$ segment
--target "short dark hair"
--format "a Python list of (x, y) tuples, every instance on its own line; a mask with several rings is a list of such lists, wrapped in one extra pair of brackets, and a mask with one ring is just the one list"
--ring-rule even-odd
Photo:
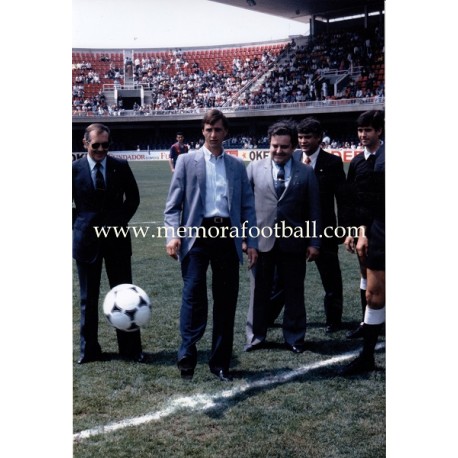
[(384, 112), (380, 110), (372, 110), (363, 113), (358, 117), (357, 122), (357, 127), (372, 127), (377, 130), (384, 129)]
[(176, 136), (184, 136), (183, 132), (178, 132), (177, 131)]
[(107, 132), (109, 136), (109, 141), (111, 138), (111, 134), (110, 130), (106, 125), (99, 123), (93, 123), (86, 127), (84, 135), (84, 140), (87, 142), (91, 141), (90, 140), (90, 134), (93, 130), (97, 133)]
[(213, 125), (220, 120), (222, 121), (223, 125), (223, 127), (227, 130), (229, 129), (229, 125), (228, 121), (226, 117), (220, 110), (216, 109), (212, 109), (207, 112), (204, 117), (201, 124), (202, 129), (204, 128), (205, 124), (208, 124)]
[(298, 134), (312, 134), (322, 139), (323, 135), (323, 129), (320, 122), (316, 119), (312, 117), (308, 117), (298, 122), (297, 128)]
[(290, 136), (292, 145), (295, 149), (298, 144), (298, 136), (296, 124), (293, 120), (281, 120), (271, 125), (268, 129), (268, 138), (270, 143), (272, 136), (283, 135)]

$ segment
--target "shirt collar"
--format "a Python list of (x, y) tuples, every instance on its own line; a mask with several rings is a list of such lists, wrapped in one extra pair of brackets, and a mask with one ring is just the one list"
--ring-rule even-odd
[(374, 152), (373, 153), (368, 151), (366, 147), (364, 149), (364, 155), (366, 160), (372, 155), (377, 153), (378, 149), (383, 145), (383, 141), (380, 140), (379, 148)]
[(222, 153), (218, 156), (216, 156), (212, 153), (204, 146), (202, 146), (202, 149), (204, 153), (206, 160), (210, 160), (211, 158), (215, 159), (215, 160), (219, 158), (223, 158), (225, 154), (224, 148), (222, 149)]
[[(318, 147), (316, 151), (313, 154), (309, 155), (310, 160), (311, 162), (309, 163), (313, 166), (315, 165), (319, 152), (321, 148), (322, 147)], [(303, 155), (302, 158), (304, 158), (305, 153), (303, 151)]]
[[(91, 158), (89, 154), (87, 154), (87, 159), (89, 163), (91, 171), (93, 170), (96, 164), (96, 161), (95, 161)], [(106, 169), (106, 165), (107, 157), (105, 157), (101, 162), (103, 168)]]
[[(285, 171), (289, 172), (291, 169), (292, 159), (290, 158), (284, 165), (284, 167)], [(278, 170), (280, 167), (279, 165), (272, 160), (271, 161), (274, 167)]]

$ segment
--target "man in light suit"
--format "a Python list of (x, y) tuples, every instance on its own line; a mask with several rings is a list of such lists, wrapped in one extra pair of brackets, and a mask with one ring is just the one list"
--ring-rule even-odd
[[(98, 236), (94, 227), (116, 226), (125, 228), (137, 209), (140, 201), (138, 187), (127, 161), (108, 156), (111, 137), (109, 128), (102, 124), (96, 123), (88, 126), (85, 131), (83, 143), (88, 155), (73, 162), (72, 168), (73, 216), (73, 256), (76, 261), (80, 286), (81, 319), (80, 326), (80, 357), (77, 363), (81, 364), (102, 359), (102, 351), (98, 341), (98, 304), (103, 260), (111, 289), (121, 283), (132, 283), (131, 262), (131, 236), (118, 237), (112, 232), (106, 236)], [(144, 361), (141, 345), (140, 331), (127, 332), (116, 330), (119, 352), (123, 358), (140, 362)]]
[[(321, 147), (323, 136), (323, 130), (320, 122), (316, 118), (309, 117), (300, 121), (297, 126), (299, 149), (294, 152), (293, 157), (299, 161), (304, 163), (313, 169), (319, 185), (322, 229), (327, 228), (321, 239), (320, 255), (316, 261), (317, 266), (325, 293), (324, 298), (324, 309), (326, 317), (326, 332), (331, 333), (340, 330), (343, 310), (343, 290), (342, 277), (338, 255), (339, 244), (343, 243), (344, 237), (337, 237), (332, 229), (337, 227), (337, 215), (341, 221), (341, 211), (343, 202), (346, 178), (341, 157), (326, 152)], [(269, 318), (269, 323), (273, 323), (281, 311), (284, 301), (284, 292), (282, 286), (278, 282), (272, 295), (271, 304), (271, 314)]]
[(281, 121), (270, 126), (268, 133), (270, 144), (270, 157), (249, 164), (247, 172), (254, 191), (257, 223), (261, 233), (258, 241), (259, 251), (257, 264), (250, 274), (251, 294), (246, 326), (246, 351), (264, 347), (267, 330), (267, 315), (275, 268), (284, 287), (285, 295), (285, 309), (283, 321), (283, 335), (287, 348), (296, 353), (301, 353), (305, 350), (306, 314), (304, 299), (304, 282), (306, 270), (306, 261), (315, 261), (319, 254), (320, 240), (318, 236), (320, 232), (320, 206), (318, 185), (313, 170), (291, 157), (298, 142), (296, 125), (290, 121)]
[(202, 122), (202, 131), (205, 141), (203, 148), (178, 157), (166, 203), (164, 223), (167, 228), (167, 253), (175, 259), (180, 259), (182, 276), (184, 282), (180, 315), (180, 332), (182, 341), (178, 353), (178, 364), (183, 379), (192, 379), (197, 361), (197, 343), (203, 336), (207, 323), (208, 305), (206, 275), (209, 264), (212, 268), (213, 318), (212, 348), (209, 363), (210, 371), (222, 381), (232, 381), (229, 369), (232, 354), (234, 321), (239, 285), (239, 263), (243, 262), (242, 239), (246, 239), (249, 268), (255, 264), (257, 257), (257, 240), (251, 236), (251, 228), (256, 228), (256, 222), (253, 193), (247, 177), (245, 165), (241, 160), (225, 153), (222, 144), (228, 132), (228, 121), (221, 111), (214, 109), (206, 113)]

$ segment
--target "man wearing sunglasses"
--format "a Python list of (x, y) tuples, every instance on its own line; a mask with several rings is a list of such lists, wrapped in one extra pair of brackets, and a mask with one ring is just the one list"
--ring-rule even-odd
[[(131, 260), (132, 249), (130, 235), (117, 237), (111, 230), (107, 236), (98, 234), (95, 229), (111, 226), (126, 227), (138, 208), (140, 200), (137, 183), (127, 161), (108, 156), (110, 141), (110, 129), (103, 124), (95, 123), (87, 126), (83, 139), (84, 147), (87, 151), (87, 155), (73, 162), (72, 174), (73, 210), (73, 256), (76, 261), (80, 287), (81, 318), (80, 323), (80, 353), (79, 364), (103, 359), (102, 352), (98, 339), (98, 306), (102, 265), (104, 260), (110, 288), (123, 283), (132, 283)], [(124, 359), (143, 362), (145, 357), (142, 352), (140, 331), (127, 332), (116, 330), (120, 357)]]

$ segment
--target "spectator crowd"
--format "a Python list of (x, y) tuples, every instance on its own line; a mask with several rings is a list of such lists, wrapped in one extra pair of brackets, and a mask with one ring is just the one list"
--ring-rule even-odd
[[(237, 110), (261, 105), (351, 99), (384, 98), (384, 40), (383, 31), (377, 27), (371, 30), (360, 30), (318, 35), (295, 40), (275, 46), (258, 46), (209, 50), (186, 50), (178, 49), (166, 51), (134, 52), (132, 57), (125, 57), (123, 62), (111, 59), (108, 53), (94, 54), (94, 63), (88, 59), (73, 63), (73, 115), (121, 115), (126, 108), (119, 99), (107, 105), (103, 90), (104, 83), (120, 88), (127, 84), (133, 87), (143, 86), (148, 95), (142, 105), (136, 104), (128, 110), (134, 115), (150, 115), (158, 111), (198, 112), (215, 107), (226, 107)], [(342, 87), (334, 85), (330, 75), (349, 75)], [(106, 69), (102, 75), (94, 67)]]

